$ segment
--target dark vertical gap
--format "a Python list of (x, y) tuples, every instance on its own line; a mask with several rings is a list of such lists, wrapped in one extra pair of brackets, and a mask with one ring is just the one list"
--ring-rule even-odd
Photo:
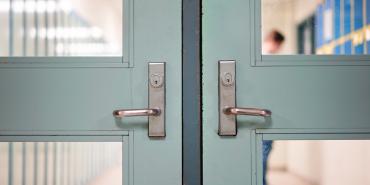
[(199, 80), (200, 85), (199, 83), (200, 88), (199, 92), (200, 100), (200, 119), (200, 165), (200, 184), (203, 184), (203, 124), (202, 126), (203, 120), (203, 75), (203, 64), (202, 41), (202, 32), (203, 34), (202, 27), (202, 14), (203, 16), (202, 7), (202, 0), (200, 0), (199, 5), (199, 69), (200, 73)]
[(202, 185), (202, 114), (201, 83), (202, 85), (201, 76), (201, 0), (183, 0), (182, 3), (182, 92), (182, 111), (183, 127), (182, 131), (183, 147), (183, 185)]

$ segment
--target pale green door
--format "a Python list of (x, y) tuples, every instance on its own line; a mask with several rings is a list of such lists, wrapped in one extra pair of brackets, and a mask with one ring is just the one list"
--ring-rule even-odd
[[(267, 184), (368, 184), (368, 157), (370, 133), (370, 69), (369, 44), (370, 2), (361, 0), (350, 1), (332, 0), (317, 1), (301, 0), (236, 0), (224, 1), (204, 0), (203, 5), (203, 110), (203, 181), (205, 185), (263, 185), (263, 141), (274, 141), (267, 165)], [(231, 131), (220, 137), (220, 121), (233, 122), (234, 117), (228, 114), (223, 121), (225, 114), (219, 104), (226, 105), (220, 98), (230, 99), (233, 93), (221, 94), (219, 88), (236, 89), (235, 100), (236, 107), (266, 109), (271, 110), (272, 116), (262, 117), (267, 111), (256, 112), (261, 116), (238, 115), (235, 129), (229, 125), (223, 126)], [(221, 65), (225, 63), (231, 65), (223, 71)], [(236, 73), (232, 72), (234, 62)], [(271, 46), (271, 41), (277, 45)]]
[[(181, 184), (182, 165), (181, 160), (181, 10), (181, 0), (161, 0), (157, 1), (127, 0), (100, 1), (80, 0), (76, 1), (62, 0), (34, 1), (0, 0), (0, 26), (3, 30), (0, 36), (0, 148), (0, 184), (55, 184), (66, 185), (79, 184), (168, 185)], [(151, 135), (148, 130), (150, 121), (158, 121), (156, 116), (146, 116), (131, 118), (115, 118), (112, 111), (124, 109), (148, 109), (161, 108), (160, 115), (165, 126)], [(164, 104), (158, 107), (149, 107), (149, 90), (153, 88), (166, 94), (150, 98)], [(150, 75), (149, 63), (161, 64), (160, 71)]]

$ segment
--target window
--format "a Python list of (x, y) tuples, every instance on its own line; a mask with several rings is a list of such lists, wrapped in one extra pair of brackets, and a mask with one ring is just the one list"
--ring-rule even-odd
[(123, 4), (122, 0), (103, 1), (99, 0), (0, 0), (0, 26), (3, 30), (0, 34), (0, 56), (5, 57), (13, 57), (26, 56), (37, 57), (60, 56), (122, 56), (123, 46)]

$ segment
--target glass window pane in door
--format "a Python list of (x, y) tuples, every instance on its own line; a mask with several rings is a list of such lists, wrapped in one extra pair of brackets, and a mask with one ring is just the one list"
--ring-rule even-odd
[(122, 161), (122, 143), (118, 142), (0, 142), (0, 184), (18, 185), (23, 183), (27, 184), (46, 185), (99, 185), (103, 184), (118, 185), (122, 185), (123, 172)]
[(274, 141), (263, 141), (263, 154), (265, 174), (265, 184), (274, 185), (344, 185), (353, 184), (370, 185), (370, 141), (366, 140), (278, 140)]
[(370, 54), (370, 0), (261, 0), (262, 12), (262, 20), (261, 24), (262, 28), (261, 48), (264, 55), (297, 55), (301, 54), (308, 55), (359, 55)]
[(36, 56), (40, 57), (53, 56), (122, 56), (123, 44), (123, 28), (123, 0), (102, 1), (100, 0), (0, 0), (0, 26), (3, 30), (0, 34), (0, 56), (4, 57), (21, 56)]

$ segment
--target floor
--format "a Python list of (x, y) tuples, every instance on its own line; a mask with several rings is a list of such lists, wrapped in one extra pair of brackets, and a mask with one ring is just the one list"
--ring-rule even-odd
[(268, 182), (268, 185), (316, 185), (318, 184), (313, 184), (309, 182), (308, 182), (301, 178), (293, 174), (284, 171), (280, 171), (274, 170), (276, 171), (272, 171), (268, 172), (267, 178)]
[(118, 166), (108, 170), (104, 173), (99, 176), (91, 181), (88, 185), (122, 185), (122, 170), (121, 166)]

